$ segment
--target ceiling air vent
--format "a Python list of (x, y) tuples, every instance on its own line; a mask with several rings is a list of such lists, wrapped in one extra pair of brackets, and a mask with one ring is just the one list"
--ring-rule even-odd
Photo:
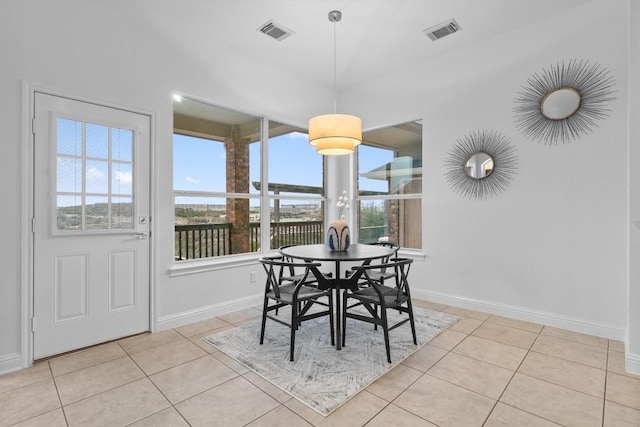
[(271, 20), (257, 28), (257, 30), (273, 38), (278, 41), (281, 41), (292, 35), (294, 32), (282, 25)]
[(441, 38), (459, 31), (462, 29), (453, 18), (430, 28), (423, 30), (424, 33), (433, 41), (439, 40)]

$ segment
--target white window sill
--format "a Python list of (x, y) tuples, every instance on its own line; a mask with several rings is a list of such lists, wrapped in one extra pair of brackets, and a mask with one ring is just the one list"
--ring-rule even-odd
[(191, 260), (175, 262), (169, 270), (169, 276), (173, 277), (212, 271), (232, 268), (257, 264), (259, 259), (266, 254), (260, 253), (253, 253), (249, 254), (233, 255), (223, 257)]
[(405, 249), (401, 248), (398, 252), (398, 256), (410, 258), (416, 260), (424, 261), (427, 257), (425, 253), (420, 250), (416, 249)]

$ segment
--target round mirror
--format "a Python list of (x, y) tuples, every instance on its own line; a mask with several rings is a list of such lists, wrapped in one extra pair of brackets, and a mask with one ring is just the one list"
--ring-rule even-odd
[(550, 120), (562, 120), (571, 116), (579, 109), (581, 102), (581, 96), (579, 92), (572, 88), (562, 88), (557, 90), (547, 93), (541, 101), (541, 110), (543, 115)]
[(494, 161), (492, 157), (488, 154), (484, 152), (477, 152), (470, 156), (465, 165), (465, 171), (469, 177), (476, 179), (480, 179), (488, 177), (493, 171), (494, 167)]

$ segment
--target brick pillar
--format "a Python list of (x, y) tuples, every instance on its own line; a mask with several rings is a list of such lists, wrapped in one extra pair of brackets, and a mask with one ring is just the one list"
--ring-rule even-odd
[[(238, 130), (234, 129), (231, 140), (225, 140), (226, 156), (226, 191), (230, 193), (241, 193), (245, 194), (249, 193), (249, 148), (248, 141), (240, 139)], [(232, 246), (231, 254), (246, 253), (250, 251), (250, 239), (249, 218), (250, 208), (249, 199), (239, 199), (235, 198), (227, 200), (226, 210), (227, 218), (232, 224), (231, 238)]]
[(400, 244), (399, 227), (399, 200), (388, 200), (386, 203), (387, 207), (386, 212), (386, 222), (387, 234), (389, 237), (389, 241)]

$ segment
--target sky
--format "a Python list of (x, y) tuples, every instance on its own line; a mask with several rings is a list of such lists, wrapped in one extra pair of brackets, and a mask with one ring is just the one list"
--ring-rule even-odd
[[(224, 145), (219, 142), (182, 135), (174, 135), (174, 190), (222, 192), (226, 192), (226, 165)], [(293, 132), (269, 140), (269, 182), (322, 187), (322, 158), (308, 142), (307, 134)], [(360, 171), (371, 170), (392, 160), (393, 152), (370, 147), (361, 146)], [(260, 142), (250, 145), (250, 182), (260, 181)], [(385, 181), (365, 179), (365, 190), (386, 191), (387, 185)], [(256, 195), (260, 193), (251, 185), (250, 192)], [(193, 201), (193, 203), (219, 203), (202, 201)], [(186, 202), (185, 197), (175, 203)]]

